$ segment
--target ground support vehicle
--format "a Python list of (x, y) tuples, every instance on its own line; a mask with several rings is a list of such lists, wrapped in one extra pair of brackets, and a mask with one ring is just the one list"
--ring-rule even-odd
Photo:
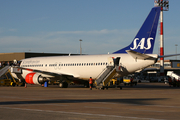
[(14, 78), (11, 74), (10, 70), (8, 69), (6, 73), (5, 74), (1, 76), (0, 81), (0, 85), (3, 86), (25, 86), (25, 82), (22, 81), (21, 83), (19, 80), (15, 79)]
[[(123, 82), (125, 86), (128, 85), (132, 86), (135, 85), (136, 86), (137, 85), (137, 81), (133, 79), (134, 78), (130, 76), (126, 76), (124, 77), (123, 78)], [(132, 79), (132, 80), (131, 81), (131, 79)]]

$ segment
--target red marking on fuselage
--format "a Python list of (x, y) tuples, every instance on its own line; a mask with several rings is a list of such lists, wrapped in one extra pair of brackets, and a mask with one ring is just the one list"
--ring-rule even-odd
[(37, 74), (35, 73), (30, 73), (26, 75), (25, 79), (26, 83), (30, 84), (34, 84), (33, 79), (34, 74)]

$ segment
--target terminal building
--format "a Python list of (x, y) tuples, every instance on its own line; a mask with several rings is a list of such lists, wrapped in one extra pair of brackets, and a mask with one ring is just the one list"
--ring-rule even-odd
[(53, 56), (63, 56), (74, 55), (79, 55), (77, 54), (60, 53), (42, 53), (28, 52), (21, 52), (19, 53), (0, 53), (0, 62), (3, 64), (7, 64), (8, 62), (12, 63), (14, 59), (15, 60), (19, 61), (26, 58), (36, 57), (40, 57)]
[[(144, 69), (145, 70), (139, 71), (137, 72), (136, 75), (140, 79), (152, 81), (158, 81), (158, 80), (160, 77), (160, 61), (156, 61), (158, 62), (153, 65), (149, 67)], [(166, 76), (168, 71), (172, 71), (177, 74), (180, 75), (180, 60), (164, 60), (164, 76)]]

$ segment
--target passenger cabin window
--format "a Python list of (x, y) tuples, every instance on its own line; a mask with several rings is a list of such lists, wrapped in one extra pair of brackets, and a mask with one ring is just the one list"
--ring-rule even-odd
[[(108, 63), (106, 62), (101, 62), (97, 63), (69, 63), (55, 64), (49, 64), (50, 67), (59, 66), (57, 65), (62, 66), (82, 66), (80, 65), (85, 66), (91, 66), (95, 65), (93, 66), (97, 65), (95, 66), (104, 65), (102, 66), (106, 65), (107, 67)], [(25, 67), (43, 67), (43, 64), (38, 64), (36, 65), (22, 65)], [(47, 67), (47, 64), (45, 64), (45, 67)]]

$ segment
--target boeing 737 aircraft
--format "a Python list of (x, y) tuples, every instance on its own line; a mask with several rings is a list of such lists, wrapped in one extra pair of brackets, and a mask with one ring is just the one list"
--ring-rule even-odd
[(122, 49), (118, 50), (111, 54), (97, 55), (90, 55), (68, 56), (45, 57), (37, 57), (25, 59), (21, 60), (20, 66), (13, 67), (22, 70), (20, 73), (13, 73), (13, 76), (18, 79), (25, 80), (26, 83), (31, 84), (43, 84), (46, 80), (50, 81), (54, 80), (59, 82), (59, 87), (67, 87), (67, 80), (83, 81), (86, 86), (88, 84), (87, 80), (91, 77), (95, 80), (99, 74), (108, 66), (114, 66), (115, 63), (116, 67), (115, 74), (111, 77), (118, 77), (126, 75), (133, 73), (138, 70), (143, 69), (157, 62), (159, 56), (156, 54), (152, 54), (155, 41), (157, 28), (159, 19), (160, 11), (160, 7), (153, 7), (137, 34), (130, 45)]

